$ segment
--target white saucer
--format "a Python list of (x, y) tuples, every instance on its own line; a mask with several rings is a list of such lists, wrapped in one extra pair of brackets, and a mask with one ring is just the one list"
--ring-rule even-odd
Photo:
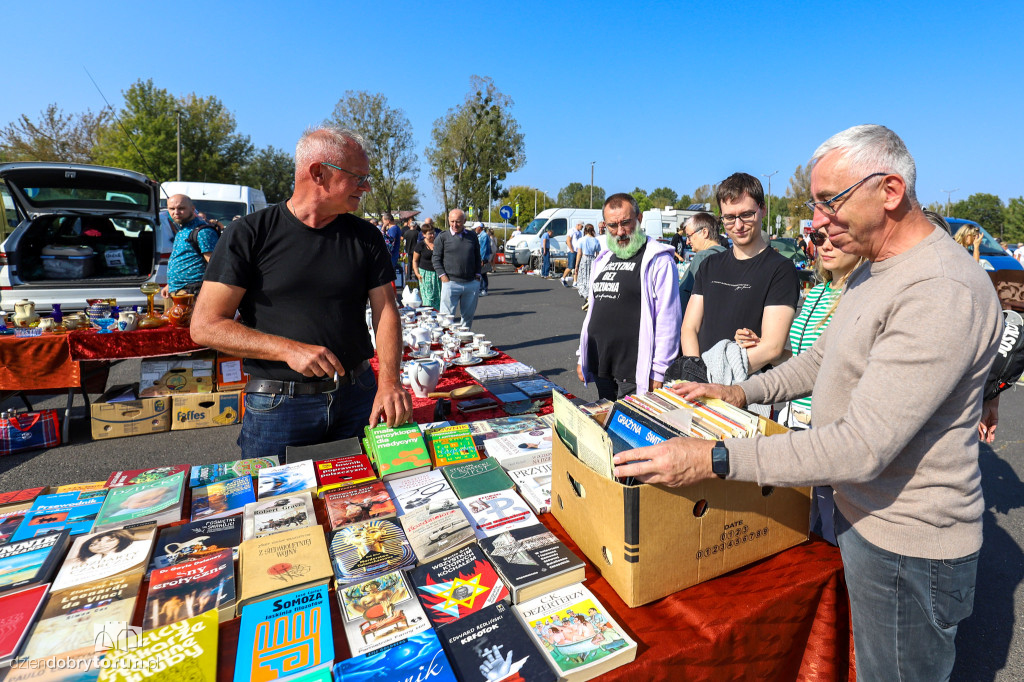
[(450, 363), (459, 366), (470, 366), (478, 364), (484, 361), (479, 357), (475, 357), (469, 361), (464, 361), (460, 358), (455, 359)]
[(431, 356), (429, 350), (428, 352), (421, 354), (417, 352), (412, 352), (409, 354), (411, 358), (416, 359), (425, 359)]
[(483, 359), (487, 359), (491, 358), (496, 357), (500, 354), (498, 351), (493, 350), (488, 353), (484, 354), (478, 352), (474, 355), (478, 358)]

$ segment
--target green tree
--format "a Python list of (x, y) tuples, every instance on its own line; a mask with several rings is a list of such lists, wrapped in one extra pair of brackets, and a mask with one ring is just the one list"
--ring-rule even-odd
[(105, 108), (94, 114), (90, 109), (81, 114), (65, 114), (56, 103), (51, 103), (43, 110), (36, 122), (23, 114), (16, 120), (0, 130), (0, 156), (5, 161), (53, 161), (71, 163), (94, 163), (93, 150), (97, 142), (99, 130), (111, 120), (111, 109)]
[(711, 212), (715, 215), (720, 215), (720, 211), (714, 199), (717, 185), (713, 185), (705, 184), (695, 189), (692, 196), (692, 203), (707, 203), (711, 205)]
[(648, 195), (653, 207), (662, 208), (669, 206), (675, 206), (679, 198), (675, 191), (667, 187), (655, 188), (649, 195)]
[(771, 235), (776, 235), (776, 226), (777, 218), (781, 216), (781, 232), (786, 232), (790, 231), (791, 207), (792, 203), (788, 198), (784, 197), (771, 196), (770, 200), (768, 207), (769, 213), (766, 217), (765, 227)]
[(1010, 198), (1004, 210), (1004, 221), (1005, 239), (1009, 241), (1018, 242), (1024, 242), (1024, 197)]
[(942, 202), (938, 201), (934, 201), (923, 207), (927, 210), (930, 210), (940, 215), (945, 216), (946, 212), (946, 205)]
[[(236, 183), (243, 167), (253, 152), (253, 146), (248, 136), (237, 134), (235, 117), (215, 96), (199, 97), (193, 93), (182, 97), (175, 97), (166, 90), (158, 87), (150, 80), (138, 81), (123, 92), (124, 104), (118, 115), (124, 128), (116, 122), (102, 127), (95, 151), (95, 161), (108, 165), (140, 171), (159, 181), (173, 180), (176, 176), (176, 137), (177, 115), (181, 113), (182, 180)], [(125, 134), (126, 128), (131, 140)]]
[(337, 103), (330, 121), (358, 132), (366, 138), (369, 148), (368, 152), (372, 182), (368, 196), (377, 213), (408, 208), (404, 201), (409, 201), (408, 186), (402, 185), (402, 201), (398, 201), (398, 188), (402, 180), (414, 182), (418, 174), (418, 158), (414, 151), (414, 143), (411, 124), (402, 109), (390, 107), (384, 94), (348, 90)]
[(486, 207), (491, 198), (502, 195), (501, 183), (509, 173), (521, 168), (526, 162), (524, 140), (518, 123), (511, 113), (513, 101), (499, 91), (491, 79), (472, 76), (470, 90), (461, 106), (450, 108), (445, 115), (435, 121), (431, 134), (432, 144), (425, 152), (431, 167), (431, 175), (446, 210), (455, 207)]
[(414, 210), (420, 207), (421, 203), (416, 185), (410, 178), (403, 178), (396, 183), (393, 196), (393, 207), (395, 211), (404, 210)]
[(637, 187), (630, 193), (636, 200), (641, 214), (653, 208), (653, 205), (646, 191), (638, 187)]
[(798, 165), (789, 181), (789, 186), (786, 191), (786, 196), (790, 199), (791, 215), (796, 220), (812, 218), (812, 212), (806, 207), (805, 202), (811, 200), (811, 167), (809, 163), (806, 167)]
[(590, 208), (592, 203), (594, 208), (600, 208), (606, 199), (605, 190), (596, 184), (593, 188), (593, 199), (591, 203), (591, 185), (582, 183), (573, 182), (559, 190), (556, 200), (557, 207), (574, 208)]
[(998, 238), (1003, 238), (1003, 204), (998, 196), (986, 193), (976, 193), (971, 195), (966, 199), (953, 203), (950, 209), (950, 217), (972, 220), (986, 229), (989, 233)]
[(295, 169), (295, 164), (293, 156), (284, 150), (278, 149), (271, 145), (257, 151), (240, 169), (238, 180), (240, 184), (262, 189), (269, 203), (277, 203), (287, 200), (291, 195), (294, 183)]

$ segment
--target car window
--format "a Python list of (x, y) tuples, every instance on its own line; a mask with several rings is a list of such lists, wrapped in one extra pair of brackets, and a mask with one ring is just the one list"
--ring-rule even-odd
[(5, 185), (0, 184), (0, 202), (2, 202), (4, 213), (4, 220), (2, 225), (0, 225), (0, 241), (5, 240), (17, 225), (18, 220), (14, 202), (9, 193)]
[(555, 218), (557, 219), (552, 219), (548, 222), (546, 228), (553, 230), (554, 237), (565, 236), (567, 233), (567, 220), (563, 218)]

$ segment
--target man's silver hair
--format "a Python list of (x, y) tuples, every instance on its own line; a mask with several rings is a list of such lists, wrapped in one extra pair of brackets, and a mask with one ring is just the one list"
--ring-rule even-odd
[(333, 163), (340, 166), (346, 161), (345, 154), (348, 146), (353, 143), (368, 155), (368, 146), (364, 137), (357, 132), (334, 124), (325, 123), (307, 129), (300, 138), (296, 146), (295, 160), (297, 173), (308, 167), (313, 163), (324, 162)]
[(834, 150), (842, 150), (845, 158), (854, 169), (858, 169), (864, 174), (875, 172), (884, 172), (896, 174), (902, 177), (906, 185), (906, 193), (913, 206), (919, 206), (916, 195), (916, 166), (913, 158), (899, 136), (884, 126), (871, 124), (855, 126), (835, 134), (818, 147), (811, 159), (812, 165)]

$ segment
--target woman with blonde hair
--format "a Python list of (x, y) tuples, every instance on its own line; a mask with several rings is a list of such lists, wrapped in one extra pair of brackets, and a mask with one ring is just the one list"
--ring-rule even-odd
[(975, 262), (980, 262), (980, 251), (982, 242), (984, 237), (979, 229), (975, 225), (966, 224), (959, 229), (954, 236), (956, 242), (970, 251), (973, 246), (973, 254)]

